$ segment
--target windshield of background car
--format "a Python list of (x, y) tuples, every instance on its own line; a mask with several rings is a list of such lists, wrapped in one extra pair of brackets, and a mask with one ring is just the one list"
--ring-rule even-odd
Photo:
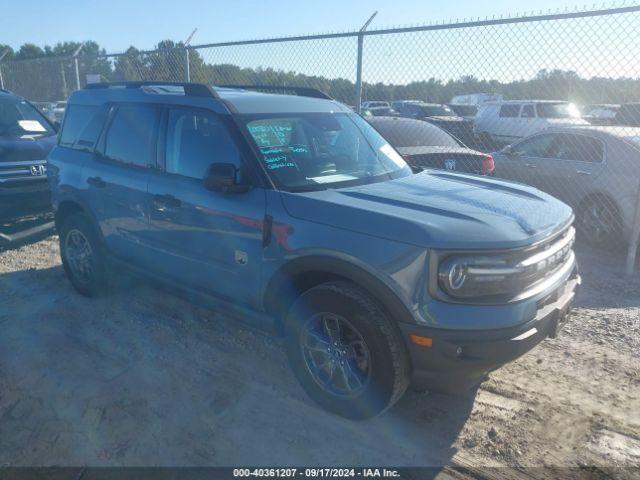
[(420, 106), (423, 115), (428, 116), (454, 116), (456, 115), (449, 107), (445, 106)]
[(358, 115), (342, 113), (297, 113), (293, 114), (242, 115), (245, 126), (259, 149), (264, 168), (277, 186), (289, 190), (311, 190), (371, 183), (410, 175), (411, 171), (402, 158), (377, 131)]
[(392, 120), (390, 121), (372, 121), (373, 127), (396, 148), (406, 147), (427, 146), (456, 147), (461, 147), (460, 143), (450, 135), (441, 129), (425, 122), (418, 121), (404, 122), (400, 120)]
[(54, 135), (55, 131), (49, 123), (37, 109), (24, 100), (12, 99), (0, 99), (0, 137), (8, 137), (17, 138), (25, 136), (47, 136)]
[(475, 116), (477, 113), (478, 109), (476, 106), (472, 105), (457, 105), (453, 106), (453, 104), (450, 108), (457, 114), (461, 116)]
[(556, 104), (552, 103), (541, 103), (536, 106), (538, 117), (547, 118), (580, 118), (580, 113), (578, 108), (574, 104), (560, 103)]

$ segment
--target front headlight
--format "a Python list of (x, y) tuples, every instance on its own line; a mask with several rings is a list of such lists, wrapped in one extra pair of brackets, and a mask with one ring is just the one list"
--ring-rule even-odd
[(452, 297), (465, 298), (507, 295), (520, 287), (519, 283), (515, 277), (522, 273), (522, 269), (509, 266), (508, 260), (495, 257), (482, 257), (462, 256), (445, 259), (439, 266), (438, 279), (440, 288), (448, 295)]

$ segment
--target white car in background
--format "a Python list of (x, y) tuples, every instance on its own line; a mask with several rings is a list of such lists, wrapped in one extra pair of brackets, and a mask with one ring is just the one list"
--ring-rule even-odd
[(589, 105), (585, 105), (581, 108), (582, 116), (583, 118), (593, 125), (614, 125), (617, 113), (622, 106), (618, 104), (593, 104)]
[(532, 100), (519, 100), (487, 103), (480, 107), (474, 123), (474, 133), (480, 142), (484, 144), (509, 144), (523, 138), (551, 127), (564, 127), (589, 125), (589, 123), (580, 117), (580, 112), (574, 104), (564, 101)]
[(58, 101), (60, 102), (56, 102), (51, 112), (51, 119), (55, 122), (61, 124), (67, 104), (67, 102), (65, 101)]
[(479, 107), (484, 104), (490, 102), (500, 102), (504, 100), (503, 96), (499, 94), (479, 93), (469, 94), (454, 96), (449, 103), (449, 107), (458, 115), (468, 120), (473, 120), (477, 114)]

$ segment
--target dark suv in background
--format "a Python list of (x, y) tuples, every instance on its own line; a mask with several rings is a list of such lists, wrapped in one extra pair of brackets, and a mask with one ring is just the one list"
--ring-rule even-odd
[(189, 84), (132, 83), (95, 85), (71, 95), (58, 145), (49, 155), (49, 175), (64, 269), (77, 291), (88, 296), (99, 294), (110, 276), (125, 268), (161, 281), (174, 289), (265, 329), (283, 334), (292, 370), (308, 394), (326, 409), (349, 418), (366, 418), (386, 410), (401, 397), (409, 384), (447, 391), (461, 391), (478, 383), (491, 371), (522, 354), (558, 331), (570, 310), (580, 280), (573, 250), (572, 210), (562, 202), (529, 186), (433, 169), (414, 175), (397, 151), (360, 116), (317, 90), (287, 88), (298, 96)]
[(466, 119), (459, 115), (447, 105), (432, 103), (428, 103), (420, 101), (407, 100), (405, 101), (396, 101), (392, 102), (392, 107), (400, 115), (404, 117), (425, 121), (437, 126), (455, 137), (466, 145), (473, 145), (474, 140), (473, 129), (473, 121)]
[[(0, 90), (0, 227), (7, 223), (12, 224), (28, 215), (39, 214), (50, 209), (50, 194), (46, 179), (47, 169), (47, 155), (56, 143), (57, 128), (28, 101), (6, 90)], [(19, 232), (6, 232), (0, 228), (0, 246), (4, 244), (50, 226), (39, 223), (37, 225)]]

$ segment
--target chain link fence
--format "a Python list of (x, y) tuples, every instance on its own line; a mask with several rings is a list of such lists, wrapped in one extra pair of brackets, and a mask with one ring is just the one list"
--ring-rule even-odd
[(569, 203), (574, 208), (581, 239), (609, 250), (628, 246), (628, 266), (633, 266), (640, 228), (640, 102), (640, 66), (635, 57), (640, 48), (640, 5), (622, 5), (599, 9), (398, 28), (231, 42), (149, 51), (130, 50), (124, 53), (93, 57), (82, 56), (25, 61), (0, 61), (1, 86), (43, 104), (64, 100), (70, 92), (92, 81), (158, 80), (200, 82), (215, 85), (240, 85), (300, 86), (316, 88), (362, 113), (402, 154), (415, 171), (427, 167), (489, 175), (530, 184)]

